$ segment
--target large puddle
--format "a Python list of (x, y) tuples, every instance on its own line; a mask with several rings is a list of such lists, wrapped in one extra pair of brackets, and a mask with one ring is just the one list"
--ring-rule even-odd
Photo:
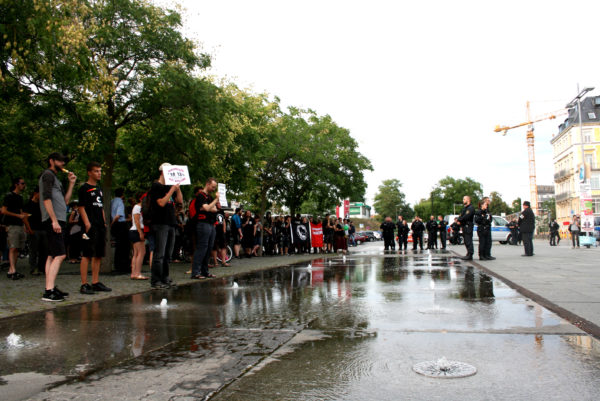
[[(356, 255), (346, 258), (318, 259), (305, 265), (290, 266), (239, 276), (235, 289), (233, 279), (215, 280), (163, 292), (151, 292), (68, 307), (3, 320), (0, 331), (0, 393), (14, 375), (35, 373), (54, 378), (89, 378), (98, 389), (116, 375), (129, 375), (130, 382), (154, 370), (170, 368), (172, 379), (164, 394), (228, 400), (333, 399), (353, 400), (446, 399), (593, 399), (600, 393), (600, 351), (598, 342), (533, 302), (527, 300), (501, 282), (447, 254), (422, 254), (399, 255)], [(413, 364), (442, 357), (475, 365), (479, 373), (470, 378), (441, 381), (417, 375), (412, 371)], [(203, 375), (185, 379), (177, 378), (177, 368), (188, 371), (193, 364), (204, 367)], [(24, 347), (9, 347), (3, 342), (12, 332), (22, 337)], [(122, 390), (138, 394), (149, 387), (148, 383), (137, 388), (131, 385)], [(165, 297), (168, 306), (158, 306)]]

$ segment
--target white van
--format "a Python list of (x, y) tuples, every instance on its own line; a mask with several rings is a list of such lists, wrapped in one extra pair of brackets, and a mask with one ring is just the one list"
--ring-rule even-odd
[[(510, 230), (507, 226), (508, 222), (503, 216), (492, 215), (492, 241), (497, 241), (502, 244), (509, 243), (511, 234)], [(452, 231), (450, 225), (454, 222), (454, 218), (458, 218), (460, 215), (447, 215), (443, 217), (448, 223), (448, 237), (449, 239)], [(478, 236), (476, 235), (477, 227), (476, 223), (474, 226), (473, 241), (478, 241)]]

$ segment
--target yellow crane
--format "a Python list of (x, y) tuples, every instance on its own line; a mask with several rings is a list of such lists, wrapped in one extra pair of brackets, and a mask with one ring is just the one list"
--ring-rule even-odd
[(532, 120), (530, 114), (530, 103), (528, 100), (527, 105), (527, 121), (513, 126), (496, 126), (494, 132), (502, 132), (505, 136), (509, 130), (525, 126), (528, 126), (526, 137), (527, 141), (529, 164), (530, 201), (533, 212), (537, 215), (538, 208), (537, 195), (536, 173), (535, 162), (534, 139), (534, 129), (533, 124), (541, 121), (554, 119), (559, 115), (565, 114), (569, 111), (563, 109), (550, 113), (539, 116)]

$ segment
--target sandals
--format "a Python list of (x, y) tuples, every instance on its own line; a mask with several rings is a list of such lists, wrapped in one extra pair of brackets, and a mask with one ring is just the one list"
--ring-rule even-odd
[(142, 275), (138, 275), (140, 276), (131, 277), (131, 280), (147, 280), (150, 278)]
[(229, 263), (225, 262), (226, 263), (221, 263), (221, 266), (224, 267), (230, 267), (231, 265)]
[(199, 275), (192, 276), (191, 279), (196, 279), (201, 280), (209, 278), (216, 278), (216, 276), (212, 274), (208, 274), (207, 276)]

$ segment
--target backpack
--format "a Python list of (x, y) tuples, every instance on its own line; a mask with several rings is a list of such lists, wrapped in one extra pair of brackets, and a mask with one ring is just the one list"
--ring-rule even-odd
[(193, 220), (196, 220), (197, 213), (196, 204), (196, 198), (195, 198), (193, 199), (192, 199), (189, 205), (189, 218)]

